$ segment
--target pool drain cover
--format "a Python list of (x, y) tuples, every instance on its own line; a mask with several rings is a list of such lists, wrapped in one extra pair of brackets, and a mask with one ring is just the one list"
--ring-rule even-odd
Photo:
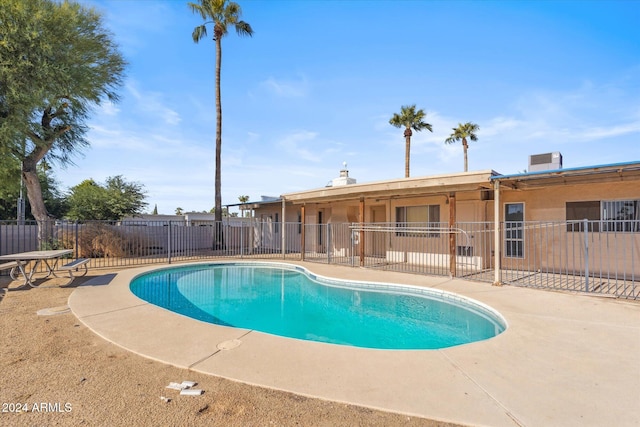
[(224, 341), (218, 344), (217, 347), (220, 350), (229, 350), (233, 349), (237, 347), (243, 342), (237, 339), (234, 339), (230, 340)]

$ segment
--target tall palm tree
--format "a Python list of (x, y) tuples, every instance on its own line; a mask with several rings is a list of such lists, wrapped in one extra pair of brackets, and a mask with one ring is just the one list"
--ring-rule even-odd
[(253, 30), (247, 22), (240, 20), (241, 8), (237, 3), (225, 0), (198, 0), (198, 3), (187, 3), (193, 13), (199, 14), (205, 22), (201, 25), (194, 28), (192, 35), (193, 40), (197, 43), (203, 38), (207, 36), (207, 24), (213, 24), (213, 37), (216, 49), (215, 89), (216, 103), (216, 148), (215, 171), (215, 205), (214, 209), (216, 228), (214, 249), (223, 249), (221, 191), (221, 175), (222, 113), (220, 87), (221, 65), (221, 40), (228, 32), (229, 27), (234, 27), (239, 36), (252, 36)]
[(479, 129), (479, 125), (469, 122), (463, 124), (459, 123), (458, 128), (453, 128), (453, 132), (445, 141), (445, 143), (450, 144), (454, 143), (457, 141), (462, 141), (463, 148), (464, 154), (464, 172), (468, 172), (468, 160), (467, 156), (468, 144), (467, 138), (472, 141), (477, 141), (478, 139), (476, 133)]
[(388, 123), (394, 126), (400, 128), (404, 126), (405, 128), (404, 134), (405, 138), (405, 177), (409, 178), (410, 172), (410, 143), (412, 134), (412, 130), (419, 131), (426, 129), (432, 132), (432, 125), (423, 121), (427, 114), (421, 109), (416, 112), (416, 104), (409, 106), (401, 106), (401, 114), (395, 113)]

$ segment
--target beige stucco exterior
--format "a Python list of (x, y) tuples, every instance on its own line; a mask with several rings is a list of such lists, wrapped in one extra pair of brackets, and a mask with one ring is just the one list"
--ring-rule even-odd
[[(640, 162), (504, 176), (491, 170), (354, 184), (283, 194), (280, 201), (255, 205), (255, 216), (270, 221), (299, 222), (304, 224), (305, 236), (294, 236), (294, 240), (303, 238), (306, 251), (333, 251), (337, 255), (355, 255), (359, 251), (375, 256), (385, 256), (388, 261), (427, 262), (429, 257), (440, 256), (440, 263), (446, 263), (462, 251), (474, 256), (468, 260), (478, 269), (495, 268), (495, 253), (499, 252), (502, 266), (519, 269), (585, 269), (582, 253), (587, 245), (594, 260), (607, 263), (612, 269), (633, 268), (633, 273), (640, 275), (640, 262), (631, 258), (640, 254), (640, 233), (600, 233), (597, 244), (585, 243), (583, 233), (567, 231), (566, 202), (578, 201), (640, 200)], [(324, 224), (359, 224), (396, 226), (398, 207), (439, 205), (439, 221), (444, 230), (419, 238), (409, 233), (387, 232), (368, 239), (361, 249), (358, 237), (343, 232), (332, 237), (331, 248), (324, 247), (327, 242), (316, 235)], [(525, 227), (521, 254), (514, 256), (504, 252), (505, 235), (499, 224), (504, 221), (505, 204), (523, 203)], [(604, 252), (616, 245), (615, 256)], [(500, 236), (490, 235), (493, 229), (500, 230)], [(446, 232), (447, 227), (456, 228), (457, 233)], [(384, 251), (375, 249), (384, 246)]]

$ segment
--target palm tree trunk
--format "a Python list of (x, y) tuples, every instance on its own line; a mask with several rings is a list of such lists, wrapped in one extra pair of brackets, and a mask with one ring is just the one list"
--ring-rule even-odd
[(221, 94), (220, 86), (221, 70), (221, 36), (217, 36), (215, 41), (216, 47), (216, 135), (215, 162), (215, 197), (214, 216), (215, 224), (214, 249), (222, 249), (224, 246), (223, 240), (222, 223), (221, 188), (221, 171), (222, 119)]
[(468, 170), (468, 160), (467, 153), (468, 145), (466, 141), (466, 140), (463, 139), (463, 144), (464, 162), (464, 172), (467, 172)]
[(411, 140), (412, 132), (410, 128), (406, 128), (404, 133), (405, 139), (405, 178), (408, 178), (410, 175), (410, 142)]

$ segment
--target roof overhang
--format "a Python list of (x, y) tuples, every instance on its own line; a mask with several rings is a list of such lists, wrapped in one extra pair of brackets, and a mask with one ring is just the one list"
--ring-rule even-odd
[(515, 189), (540, 188), (564, 185), (569, 185), (595, 183), (609, 183), (623, 181), (631, 181), (640, 180), (640, 162), (630, 162), (596, 166), (584, 167), (535, 172), (513, 175), (501, 175), (490, 177), (491, 181), (495, 182), (499, 182), (500, 186)]
[(362, 198), (374, 198), (414, 196), (445, 194), (456, 192), (486, 190), (492, 188), (490, 178), (497, 175), (496, 171), (488, 170), (454, 174), (438, 175), (423, 177), (389, 180), (324, 188), (284, 194), (280, 196), (287, 201), (296, 204), (352, 200), (358, 200)]

